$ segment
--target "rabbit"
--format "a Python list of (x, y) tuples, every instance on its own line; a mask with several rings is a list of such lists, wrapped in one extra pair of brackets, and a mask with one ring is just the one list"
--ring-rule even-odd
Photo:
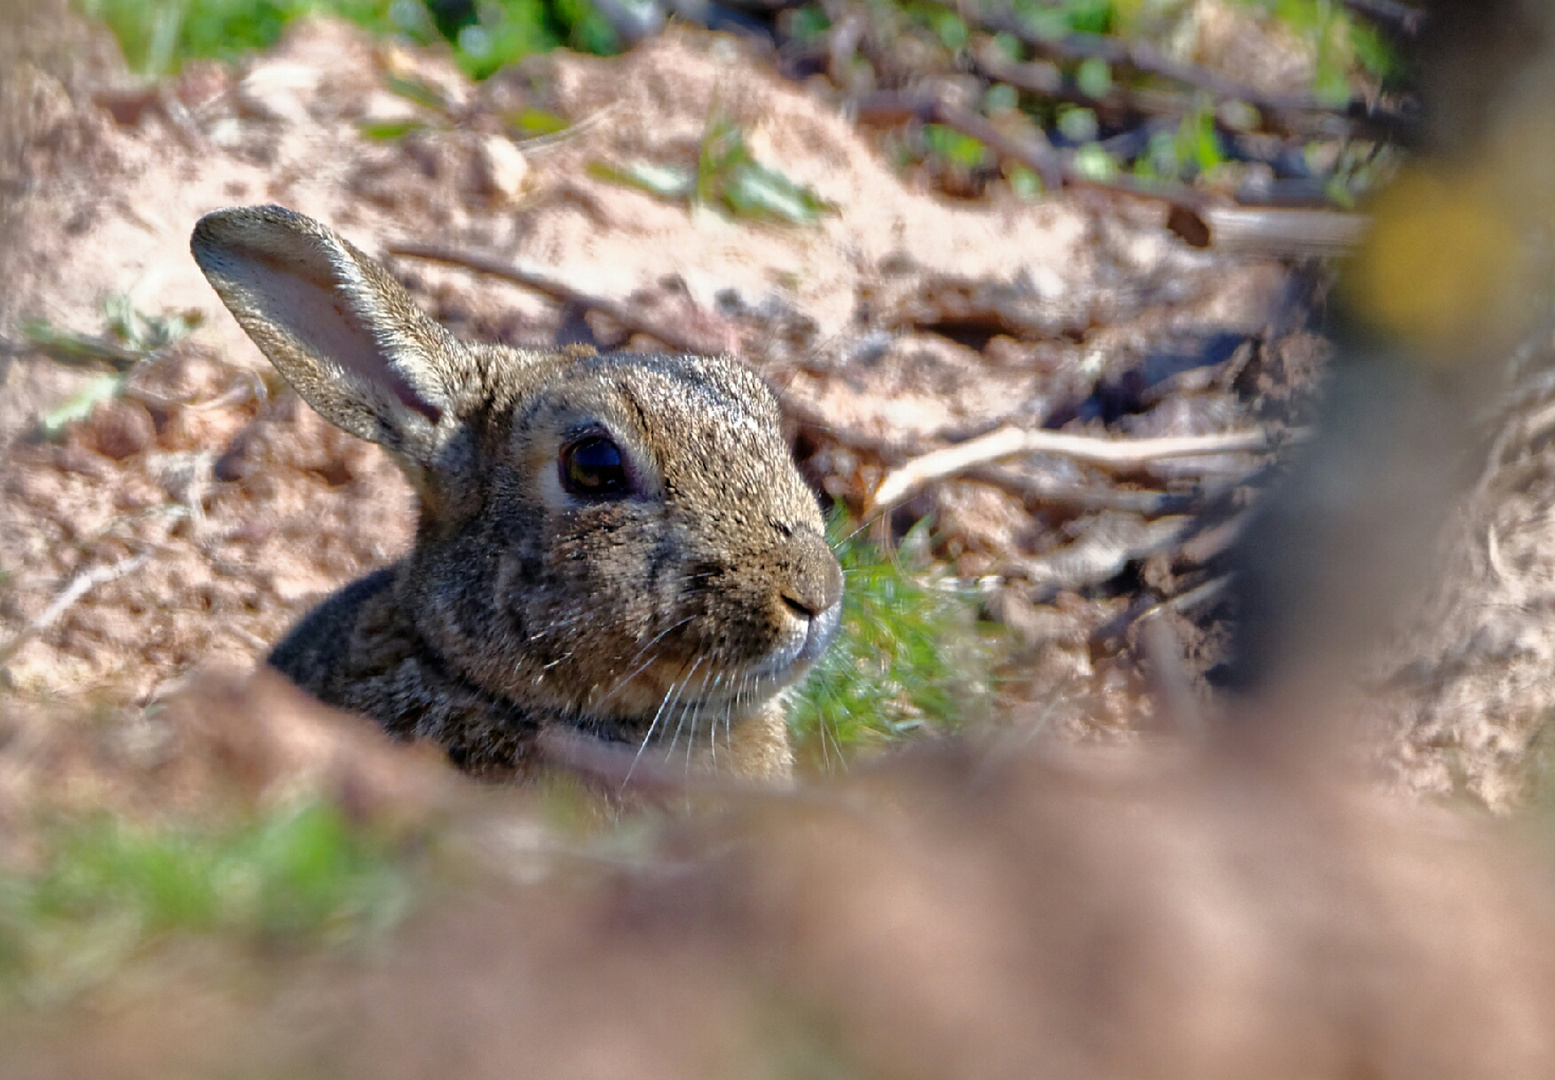
[(732, 776), (782, 782), (793, 770), (782, 694), (822, 655), (838, 627), (844, 575), (827, 542), (819, 500), (803, 481), (781, 434), (777, 404), (760, 377), (732, 357), (517, 348), (462, 342), (424, 313), (387, 271), (330, 229), (282, 206), (221, 209), (199, 219), (191, 238), (192, 255), (224, 304), (298, 394), (337, 427), (385, 447), (420, 497), (414, 548), (398, 563), (347, 585), (314, 608), (271, 652), (267, 663), (324, 702), (369, 716), (395, 737), (436, 742), (462, 770), (486, 778), (528, 777), (542, 764), (541, 735), (549, 728), (684, 757)]

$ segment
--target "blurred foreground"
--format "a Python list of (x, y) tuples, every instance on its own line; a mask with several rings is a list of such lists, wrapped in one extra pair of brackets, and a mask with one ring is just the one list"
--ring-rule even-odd
[[(300, 813), (345, 823), (343, 835), (316, 827), (289, 864), (231, 844), (225, 888), (207, 906), (181, 905), (212, 842), (191, 842), (189, 828), (120, 820), (117, 843), (32, 857), (64, 869), (8, 884), (0, 924), (9, 962), (0, 1044), (5, 1076), (657, 1077), (738, 1076), (1055, 1077), (1544, 1077), (1555, 1067), (1555, 898), (1547, 845), (1463, 815), (1379, 799), (1251, 744), (1218, 752), (1040, 751), (1006, 745), (924, 750), (793, 796), (745, 795), (691, 784), (607, 826), (583, 790), (481, 791), (414, 751), (387, 747), (358, 722), (323, 714), (286, 687), (264, 682), (242, 690), (211, 685), (173, 706), (178, 751), (163, 768), (111, 780), (159, 803), (175, 797), (203, 836), (231, 836), (233, 815), (290, 823)], [(68, 790), (93, 777), (58, 732), (34, 750)], [(243, 889), (244, 876), (286, 890), (268, 910)]]

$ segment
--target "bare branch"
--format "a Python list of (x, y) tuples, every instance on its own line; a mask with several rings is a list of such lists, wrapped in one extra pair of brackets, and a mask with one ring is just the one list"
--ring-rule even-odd
[(150, 553), (141, 553), (108, 566), (100, 566), (89, 569), (76, 576), (35, 619), (31, 620), (12, 640), (0, 648), (0, 666), (6, 664), (22, 646), (48, 629), (67, 610), (93, 589), (137, 570), (151, 558)]
[(1427, 18), (1424, 11), (1393, 0), (1341, 0), (1347, 8), (1408, 36), (1417, 36), (1423, 28)]
[(734, 343), (710, 328), (707, 334), (687, 333), (682, 327), (613, 299), (581, 290), (539, 270), (432, 245), (402, 244), (389, 246), (386, 253), (395, 257), (415, 258), (460, 267), (477, 273), (499, 278), (542, 293), (560, 302), (601, 312), (629, 331), (646, 334), (674, 349), (694, 353), (716, 353), (728, 351)]
[(1206, 435), (1123, 440), (1115, 440), (1047, 431), (1005, 427), (969, 441), (920, 456), (885, 475), (868, 503), (872, 511), (896, 506), (931, 483), (998, 459), (1024, 453), (1054, 453), (1099, 466), (1133, 467), (1165, 459), (1240, 452), (1261, 452), (1273, 449), (1275, 442), (1268, 433), (1259, 430)]
[(1209, 231), (1210, 243), (1218, 250), (1230, 253), (1246, 252), (1303, 257), (1325, 257), (1346, 254), (1359, 244), (1371, 222), (1370, 215), (1325, 210), (1228, 207), (1206, 207), (1200, 214)]

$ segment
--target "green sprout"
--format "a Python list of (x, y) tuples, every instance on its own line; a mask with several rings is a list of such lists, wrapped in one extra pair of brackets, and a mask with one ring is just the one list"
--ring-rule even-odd
[(138, 825), (110, 817), (66, 824), (41, 867), (32, 871), (0, 870), (0, 989), (30, 1002), (61, 1000), (102, 980), (170, 934), (218, 934), (256, 944), (339, 944), (395, 924), (408, 909), (411, 893), (404, 868), (387, 842), (353, 823), (331, 804), (311, 802), (279, 808), (224, 825)]
[(824, 770), (840, 768), (857, 753), (926, 734), (948, 732), (987, 717), (991, 712), (999, 633), (981, 617), (978, 594), (934, 565), (929, 555), (931, 537), (926, 523), (913, 527), (892, 559), (852, 529), (842, 514), (833, 517), (828, 527), (846, 578), (839, 637), (793, 697), (789, 723), (801, 760)]
[(596, 161), (589, 169), (592, 176), (640, 189), (660, 198), (720, 208), (735, 217), (794, 224), (812, 224), (835, 208), (813, 191), (755, 160), (738, 125), (717, 119), (708, 128), (699, 149), (695, 171), (680, 166), (640, 160), (615, 165)]

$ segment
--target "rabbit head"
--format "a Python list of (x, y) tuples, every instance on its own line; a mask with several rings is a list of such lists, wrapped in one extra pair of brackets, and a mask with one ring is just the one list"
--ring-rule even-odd
[(424, 314), (385, 270), (319, 223), (278, 206), (220, 210), (200, 220), (191, 239), (195, 259), (238, 321), (300, 395), (329, 421), (390, 451), (419, 493), (420, 515), (415, 546), (394, 573), (394, 601), (431, 659), (519, 711), (619, 740), (646, 742), (679, 722), (730, 730), (798, 677), (825, 647), (837, 625), (843, 575), (825, 539), (820, 508), (792, 462), (773, 397), (755, 373), (728, 357), (518, 349), (461, 342)]

